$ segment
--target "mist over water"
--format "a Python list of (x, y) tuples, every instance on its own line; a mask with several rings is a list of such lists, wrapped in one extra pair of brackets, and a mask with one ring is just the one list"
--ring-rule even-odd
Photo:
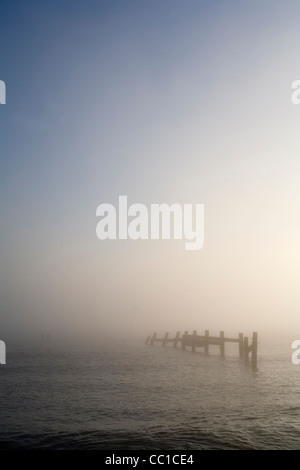
[[(0, 341), (6, 341), (7, 365), (0, 365), (0, 448), (297, 448), (299, 442), (298, 367), (291, 364), (291, 343), (300, 337), (300, 254), (299, 141), (300, 107), (292, 102), (292, 83), (299, 78), (299, 1), (264, 0), (215, 2), (192, 0), (152, 1), (85, 0), (38, 2), (0, 2), (0, 79), (6, 86), (6, 104), (0, 104)], [(204, 205), (204, 243), (200, 250), (185, 251), (185, 239), (98, 239), (97, 234), (97, 208), (105, 203), (117, 207), (120, 196), (126, 196), (128, 205)], [(160, 338), (168, 331), (171, 337), (186, 330), (237, 338), (240, 332), (249, 337), (258, 332), (258, 372), (254, 372), (239, 359), (235, 344), (226, 344), (226, 360), (219, 359), (219, 349), (211, 346), (209, 357), (176, 349), (144, 346), (145, 337), (156, 332)]]
[(299, 386), (299, 370), (290, 361), (290, 338), (276, 339), (272, 336), (263, 338), (259, 351), (259, 366), (256, 372), (238, 359), (237, 350), (229, 350), (225, 360), (214, 354), (208, 356), (179, 349), (146, 346), (136, 341), (84, 341), (66, 344), (47, 342), (30, 345), (16, 346), (11, 350), (9, 366), (0, 369), (1, 385), (1, 416), (0, 448), (69, 449), (234, 449), (298, 449), (300, 440), (299, 418), (300, 409), (296, 394)]
[[(46, 330), (104, 331), (108, 334), (127, 330), (144, 334), (146, 330), (207, 328), (288, 332), (300, 329), (298, 285), (300, 260), (299, 235), (299, 168), (298, 142), (299, 108), (291, 102), (291, 84), (298, 77), (296, 44), (299, 33), (297, 21), (298, 3), (292, 0), (288, 8), (279, 2), (230, 2), (219, 6), (206, 2), (150, 2), (132, 2), (113, 8), (109, 2), (73, 2), (72, 19), (67, 6), (56, 1), (44, 6), (33, 0), (29, 8), (18, 2), (19, 17), (6, 4), (1, 6), (1, 52), (4, 58), (1, 79), (5, 80), (9, 101), (1, 107), (0, 122), (2, 131), (0, 261), (1, 331)], [(204, 245), (200, 251), (185, 252), (183, 240), (98, 240), (96, 209), (102, 203), (118, 204), (119, 195), (127, 195), (128, 204), (205, 204)], [(20, 40), (12, 34), (20, 26), (25, 47), (11, 61), (10, 48)]]

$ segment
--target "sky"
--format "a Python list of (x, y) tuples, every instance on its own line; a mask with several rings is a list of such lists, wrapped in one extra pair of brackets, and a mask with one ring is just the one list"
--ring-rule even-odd
[[(0, 320), (2, 336), (16, 331), (98, 333), (131, 332), (141, 336), (147, 333), (183, 330), (243, 332), (295, 332), (300, 330), (300, 236), (300, 107), (291, 103), (292, 82), (300, 78), (298, 45), (300, 41), (299, 1), (257, 0), (246, 2), (234, 1), (170, 0), (128, 1), (64, 0), (39, 1), (1, 0), (0, 5), (0, 79), (6, 83), (6, 105), (0, 105)], [(118, 204), (119, 195), (127, 195), (128, 203), (205, 204), (205, 240), (200, 251), (185, 251), (183, 240), (99, 240), (96, 235), (96, 208), (103, 203)]]

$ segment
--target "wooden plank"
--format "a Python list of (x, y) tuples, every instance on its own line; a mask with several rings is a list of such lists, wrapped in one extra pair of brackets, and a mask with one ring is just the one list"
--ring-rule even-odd
[(196, 345), (197, 331), (198, 330), (194, 330), (193, 332), (192, 343), (192, 352), (195, 352)]
[(244, 346), (243, 333), (239, 333), (239, 357), (242, 358), (244, 353)]
[(190, 339), (187, 339), (185, 342), (185, 346), (189, 346), (193, 347), (193, 345), (196, 347), (204, 347), (205, 345), (206, 344), (202, 341)]
[(248, 362), (249, 360), (249, 350), (248, 341), (248, 337), (244, 337), (244, 356), (245, 362)]
[(188, 335), (186, 338), (186, 342), (191, 344), (191, 343), (195, 341), (197, 345), (203, 345), (203, 346), (208, 343), (210, 345), (220, 345), (220, 338), (214, 339), (213, 340), (209, 337), (207, 337), (209, 338), (196, 336), (196, 338), (192, 335)]
[(157, 342), (164, 346), (169, 343), (171, 343), (175, 349), (180, 341), (182, 350), (185, 350), (186, 346), (190, 346), (192, 351), (195, 352), (197, 347), (202, 347), (206, 356), (209, 352), (209, 345), (215, 345), (220, 347), (220, 353), (221, 357), (225, 357), (225, 342), (239, 343), (239, 357), (244, 357), (245, 362), (249, 362), (249, 355), (251, 352), (251, 358), (252, 366), (255, 370), (257, 367), (257, 347), (258, 343), (257, 338), (257, 332), (253, 332), (252, 343), (253, 344), (249, 345), (249, 338), (243, 336), (243, 333), (239, 333), (239, 338), (226, 338), (223, 330), (221, 331), (219, 336), (209, 336), (209, 330), (205, 330), (205, 335), (197, 335), (197, 330), (193, 330), (193, 334), (188, 334), (187, 329), (180, 338), (180, 333), (178, 330), (174, 338), (169, 338), (169, 332), (165, 333), (164, 338), (158, 338), (156, 332), (151, 336), (147, 336), (145, 343), (152, 345)]
[(180, 339), (180, 333), (178, 330), (177, 332), (174, 340), (173, 347), (176, 348), (178, 343)]
[(164, 343), (162, 342), (168, 343), (172, 343), (174, 342), (174, 338), (165, 338), (165, 336), (162, 338), (157, 338), (156, 337), (155, 342), (159, 342)]
[(253, 332), (252, 345), (252, 368), (255, 369), (257, 368), (257, 350), (258, 340), (258, 336), (257, 332)]
[[(209, 336), (209, 342), (215, 342), (215, 344), (219, 344), (220, 342), (220, 337), (218, 336)], [(224, 342), (240, 343), (239, 342), (239, 338), (230, 338), (224, 337)], [(205, 341), (206, 341), (207, 337), (204, 335), (197, 335), (197, 339), (201, 339)], [(192, 337), (194, 336), (192, 335), (187, 335)]]
[(188, 331), (186, 330), (183, 335), (181, 342), (181, 346), (183, 350), (185, 350), (186, 342), (186, 338), (188, 334)]
[(167, 339), (169, 334), (170, 333), (166, 332), (162, 342), (162, 347), (164, 347), (167, 341)]
[(220, 331), (220, 351), (221, 357), (225, 357), (225, 346), (224, 335), (224, 331)]
[(156, 340), (157, 333), (155, 333), (157, 332), (153, 333), (150, 343), (151, 347), (153, 345), (155, 340)]
[(209, 330), (205, 330), (205, 339), (204, 352), (207, 356), (209, 352)]

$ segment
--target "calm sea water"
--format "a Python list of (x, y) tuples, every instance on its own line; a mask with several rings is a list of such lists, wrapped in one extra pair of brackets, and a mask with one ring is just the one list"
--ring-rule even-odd
[(224, 360), (215, 355), (205, 356), (200, 353), (185, 352), (168, 347), (149, 347), (140, 342), (85, 343), (64, 345), (50, 342), (35, 345), (7, 344), (7, 366), (0, 366), (0, 449), (103, 449), (110, 450), (131, 449), (176, 450), (217, 449), (300, 449), (300, 367), (291, 363), (291, 343), (295, 338), (275, 338), (260, 338), (258, 364), (258, 371), (254, 372), (237, 358), (237, 345), (228, 345), (229, 356)]

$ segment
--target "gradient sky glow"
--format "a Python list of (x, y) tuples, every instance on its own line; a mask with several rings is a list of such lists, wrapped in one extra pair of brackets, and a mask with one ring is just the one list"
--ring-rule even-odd
[[(0, 2), (0, 79), (6, 82), (8, 104), (0, 106), (0, 322), (3, 333), (22, 328), (46, 331), (57, 328), (74, 331), (111, 331), (115, 328), (142, 334), (154, 331), (185, 329), (238, 331), (299, 331), (300, 327), (300, 107), (291, 103), (291, 83), (299, 78), (300, 5), (298, 0), (210, 1), (191, 0), (107, 1), (86, 0), (4, 1)], [(128, 195), (128, 203), (205, 203), (205, 244), (200, 252), (185, 252), (182, 241), (100, 241), (96, 236), (96, 207), (103, 202), (117, 204), (119, 195)]]

